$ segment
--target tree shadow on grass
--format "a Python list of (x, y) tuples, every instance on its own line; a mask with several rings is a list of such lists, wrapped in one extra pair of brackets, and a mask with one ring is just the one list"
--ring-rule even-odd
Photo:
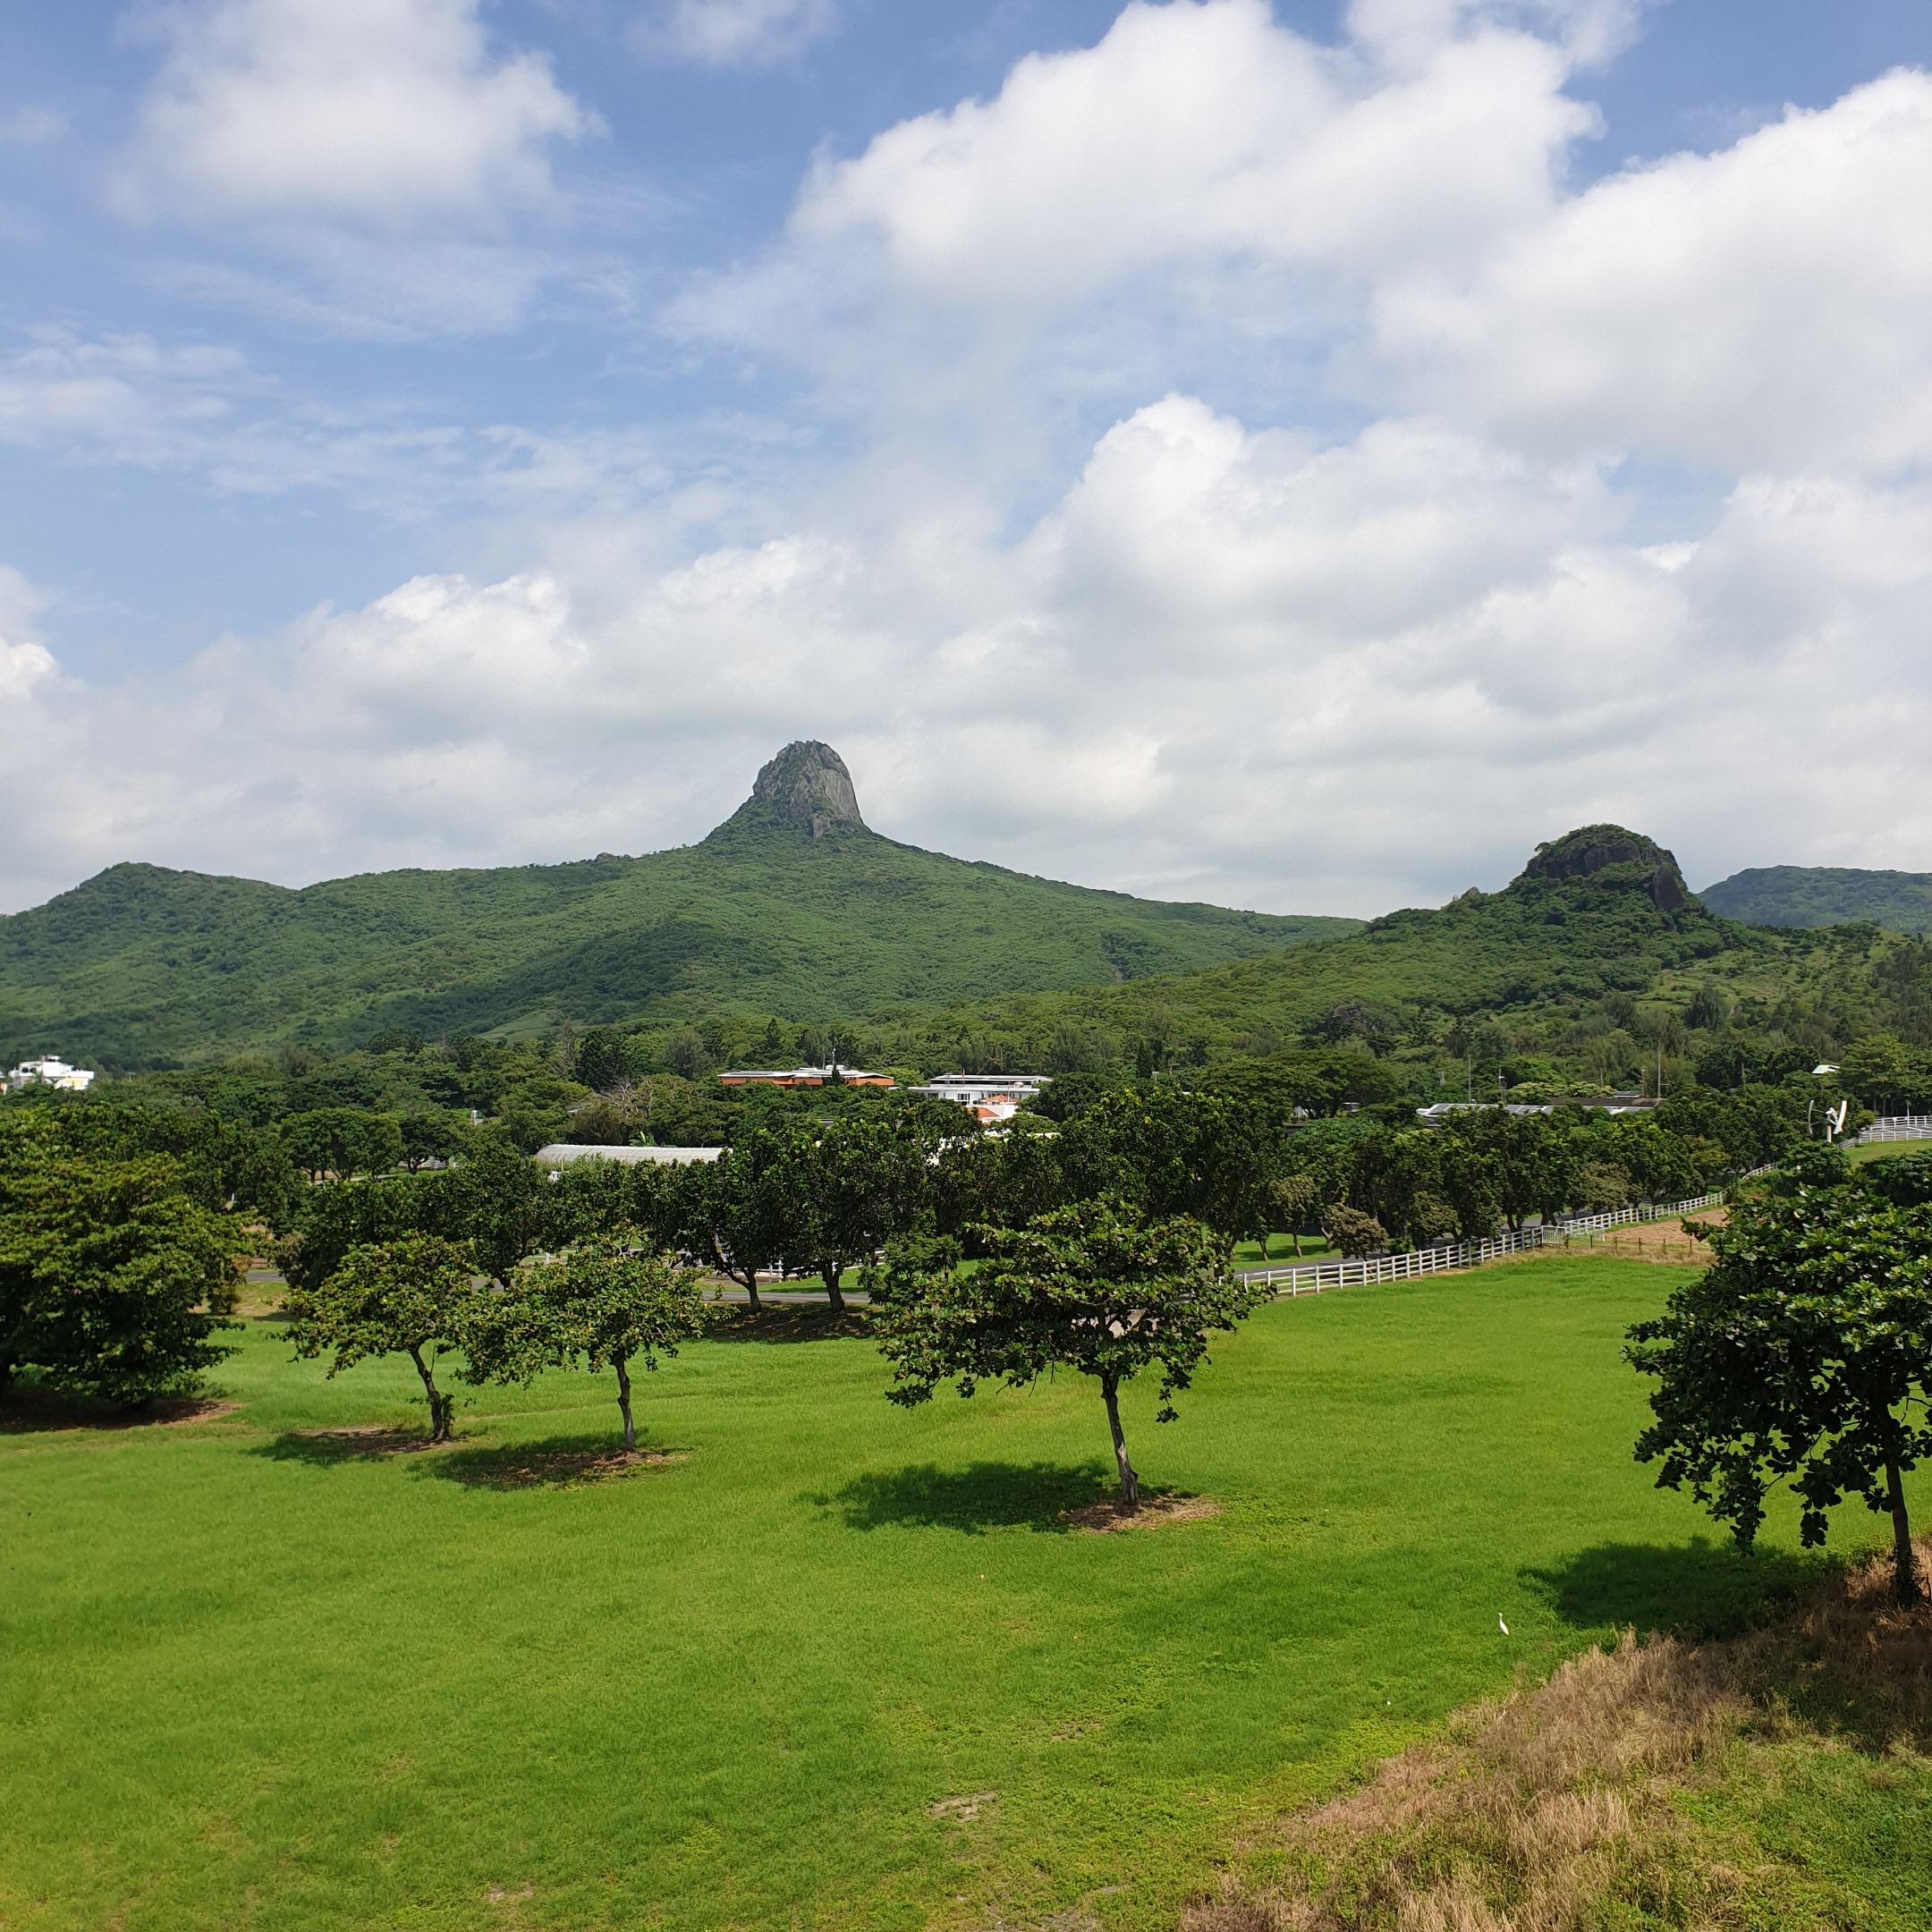
[(383, 1460), (435, 1451), (441, 1454), (449, 1445), (432, 1444), (426, 1428), (394, 1428), (370, 1425), (284, 1432), (250, 1453), (277, 1462), (294, 1462), (319, 1467), (332, 1467), (350, 1462)]
[(582, 1439), (558, 1437), (505, 1445), (458, 1446), (423, 1464), (420, 1472), (469, 1487), (501, 1491), (578, 1487), (643, 1474), (688, 1462), (690, 1450), (649, 1443), (630, 1453), (607, 1439), (587, 1444)]
[(1551, 1566), (1523, 1570), (1524, 1580), (1545, 1596), (1559, 1616), (1576, 1628), (1631, 1627), (1641, 1633), (1658, 1631), (1699, 1640), (1731, 1636), (1783, 1614), (1826, 1575), (1831, 1566), (1823, 1556), (1759, 1548), (1748, 1551), (1699, 1537), (1681, 1546), (1605, 1543), (1580, 1551)]
[(848, 1527), (867, 1531), (896, 1525), (940, 1527), (974, 1535), (1003, 1527), (1066, 1535), (1077, 1527), (1073, 1516), (1106, 1503), (1112, 1487), (1098, 1469), (1047, 1463), (979, 1462), (948, 1471), (928, 1463), (858, 1477), (835, 1492), (811, 1494), (806, 1500), (839, 1516)]
[(688, 1460), (688, 1450), (650, 1444), (629, 1453), (607, 1438), (588, 1443), (577, 1437), (557, 1437), (506, 1445), (486, 1442), (466, 1444), (462, 1436), (446, 1444), (432, 1444), (425, 1428), (367, 1426), (286, 1432), (250, 1452), (272, 1460), (329, 1468), (359, 1462), (411, 1459), (412, 1474), (432, 1476), (468, 1487), (506, 1491), (579, 1487), (627, 1476)]
[(826, 1304), (769, 1303), (756, 1312), (741, 1301), (714, 1303), (714, 1322), (706, 1334), (707, 1340), (733, 1343), (800, 1343), (865, 1338), (870, 1334), (866, 1309), (851, 1307), (837, 1312)]
[(216, 1419), (236, 1412), (239, 1402), (215, 1395), (166, 1398), (131, 1407), (27, 1384), (15, 1384), (0, 1407), (0, 1436), (77, 1431), (123, 1432), (177, 1426)]

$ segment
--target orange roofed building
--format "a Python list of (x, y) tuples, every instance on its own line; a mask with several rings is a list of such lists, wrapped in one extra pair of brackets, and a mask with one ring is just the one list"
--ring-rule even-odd
[(892, 1089), (896, 1082), (890, 1075), (843, 1067), (835, 1063), (821, 1067), (802, 1067), (786, 1070), (734, 1070), (717, 1074), (719, 1083), (725, 1086), (763, 1085), (784, 1089), (818, 1088), (836, 1084)]

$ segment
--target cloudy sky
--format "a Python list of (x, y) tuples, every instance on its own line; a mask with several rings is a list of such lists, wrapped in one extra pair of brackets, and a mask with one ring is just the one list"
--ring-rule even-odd
[(0, 910), (32, 904), (124, 858), (295, 882), (385, 866), (519, 862), (655, 849), (702, 836), (791, 737), (838, 745), (874, 826), (918, 844), (1153, 895), (1363, 914), (1503, 882), (1539, 837), (1613, 818), (1674, 845), (1695, 885), (1759, 862), (1932, 866), (1932, 19), (1923, 0), (150, 0), (5, 10), (0, 43)]

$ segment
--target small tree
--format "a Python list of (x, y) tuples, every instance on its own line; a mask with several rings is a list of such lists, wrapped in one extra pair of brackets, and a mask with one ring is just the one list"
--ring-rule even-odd
[(1387, 1247), (1388, 1236), (1381, 1223), (1372, 1216), (1343, 1203), (1335, 1203), (1325, 1208), (1321, 1219), (1322, 1233), (1327, 1244), (1346, 1258), (1360, 1258)]
[[(1290, 1235), (1296, 1258), (1302, 1258), (1302, 1230), (1320, 1207), (1320, 1185), (1312, 1174), (1299, 1173), (1280, 1175), (1272, 1182), (1269, 1191), (1275, 1217), (1284, 1224)], [(1267, 1258), (1264, 1241), (1264, 1262)]]
[(1726, 1226), (1709, 1232), (1716, 1265), (1671, 1295), (1664, 1317), (1631, 1328), (1626, 1359), (1658, 1381), (1650, 1401), (1655, 1419), (1635, 1445), (1639, 1461), (1662, 1460), (1659, 1487), (1685, 1487), (1748, 1546), (1762, 1521), (1766, 1491), (1785, 1478), (1801, 1504), (1800, 1538), (1809, 1547), (1825, 1541), (1828, 1511), (1850, 1494), (1892, 1519), (1895, 1595), (1904, 1604), (1921, 1599), (1902, 1477), (1932, 1452), (1932, 1207), (1885, 1205), (1835, 1150), (1809, 1149), (1760, 1197), (1737, 1204)]
[(626, 1453), (637, 1446), (630, 1371), (633, 1360), (654, 1372), (660, 1355), (675, 1357), (680, 1343), (702, 1335), (711, 1318), (697, 1271), (679, 1267), (672, 1257), (648, 1252), (642, 1232), (634, 1228), (591, 1237), (555, 1260), (534, 1263), (524, 1268), (508, 1291), (485, 1297), (470, 1323), (467, 1379), (526, 1381), (546, 1368), (582, 1359), (593, 1370), (609, 1367), (615, 1374)]
[(979, 1229), (988, 1258), (970, 1273), (950, 1266), (888, 1272), (889, 1288), (873, 1318), (882, 1351), (894, 1371), (887, 1399), (908, 1407), (930, 1399), (939, 1383), (955, 1379), (962, 1397), (970, 1397), (980, 1381), (996, 1378), (1019, 1387), (1063, 1365), (1099, 1381), (1125, 1507), (1139, 1507), (1139, 1479), (1129, 1456), (1119, 1410), (1119, 1388), (1150, 1365), (1160, 1370), (1160, 1421), (1174, 1418), (1174, 1400), (1206, 1358), (1209, 1335), (1233, 1327), (1265, 1292), (1229, 1275), (1227, 1241), (1198, 1221), (1179, 1217), (1149, 1224), (1136, 1219), (1124, 1202), (1104, 1199), (1073, 1204), (1019, 1230)]
[(435, 1377), (442, 1354), (462, 1347), (478, 1301), (473, 1281), (477, 1263), (470, 1246), (434, 1235), (418, 1234), (351, 1248), (335, 1271), (315, 1287), (295, 1289), (287, 1299), (291, 1337), (298, 1360), (332, 1353), (329, 1377), (370, 1357), (400, 1352), (409, 1357), (421, 1381), (431, 1418), (431, 1441), (449, 1440), (454, 1398), (438, 1388)]

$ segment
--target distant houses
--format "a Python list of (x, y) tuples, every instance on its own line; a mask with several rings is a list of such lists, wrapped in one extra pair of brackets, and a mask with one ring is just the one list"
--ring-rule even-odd
[(781, 1089), (812, 1089), (838, 1084), (888, 1089), (896, 1085), (893, 1076), (832, 1064), (775, 1070), (733, 1070), (716, 1075), (719, 1084), (729, 1087), (765, 1086)]
[(945, 1099), (968, 1107), (985, 1124), (990, 1125), (1011, 1118), (1050, 1084), (1051, 1076), (1028, 1074), (979, 1075), (957, 1073), (938, 1075), (927, 1084), (910, 1090), (919, 1095)]
[(38, 1086), (71, 1092), (85, 1092), (97, 1076), (94, 1071), (78, 1068), (55, 1056), (44, 1055), (37, 1059), (25, 1061), (6, 1073), (4, 1084), (9, 1091)]

